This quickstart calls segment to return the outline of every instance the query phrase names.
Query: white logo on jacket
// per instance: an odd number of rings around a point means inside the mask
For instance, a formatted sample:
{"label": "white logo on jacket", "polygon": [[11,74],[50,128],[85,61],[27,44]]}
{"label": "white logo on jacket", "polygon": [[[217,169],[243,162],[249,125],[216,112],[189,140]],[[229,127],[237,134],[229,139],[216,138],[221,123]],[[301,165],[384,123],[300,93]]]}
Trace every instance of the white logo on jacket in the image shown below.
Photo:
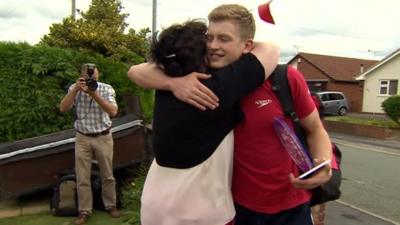
{"label": "white logo on jacket", "polygon": [[256,100],[255,103],[257,106],[257,108],[260,108],[265,106],[271,103],[273,101],[269,99],[266,100]]}

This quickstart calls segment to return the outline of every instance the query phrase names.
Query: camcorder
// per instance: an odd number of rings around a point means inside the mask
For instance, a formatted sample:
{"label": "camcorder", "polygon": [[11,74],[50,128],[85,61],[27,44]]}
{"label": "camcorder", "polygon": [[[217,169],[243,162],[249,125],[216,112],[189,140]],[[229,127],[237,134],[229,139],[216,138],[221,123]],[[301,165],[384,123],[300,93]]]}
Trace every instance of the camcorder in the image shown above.
{"label": "camcorder", "polygon": [[87,78],[85,79],[86,85],[90,91],[94,91],[98,88],[98,84],[96,80],[93,77],[94,72],[96,67],[96,65],[91,63],[88,63],[83,66],[87,69],[86,70]]}

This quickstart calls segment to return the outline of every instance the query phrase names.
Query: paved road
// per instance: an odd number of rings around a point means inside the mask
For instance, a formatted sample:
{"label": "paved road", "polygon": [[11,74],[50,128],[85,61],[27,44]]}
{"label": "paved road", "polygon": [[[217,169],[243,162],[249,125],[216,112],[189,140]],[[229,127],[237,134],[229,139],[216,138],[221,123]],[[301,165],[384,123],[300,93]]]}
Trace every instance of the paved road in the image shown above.
{"label": "paved road", "polygon": [[382,140],[330,133],[330,135],[333,141],[341,147],[343,154],[342,171],[343,169],[342,196],[340,200],[343,203],[333,202],[328,204],[326,218],[327,225],[356,225],[375,224],[379,225],[390,224],[400,224],[400,179],[397,178],[400,171],[400,142],[389,140]]}
{"label": "paved road", "polygon": [[354,147],[348,147],[344,147],[345,156],[343,164],[343,171],[345,172],[342,183],[344,192],[342,198],[342,200],[353,204],[395,221],[400,221],[400,180],[398,177],[400,170],[400,154],[396,155],[392,154],[386,154],[382,152],[377,152],[373,149],[369,150],[363,149],[358,149]]}
{"label": "paved road", "polygon": [[362,210],[357,208],[357,209],[342,203],[338,202],[329,202],[326,206],[325,224],[328,225],[398,225],[400,224],[390,221],[388,221],[384,218],[379,217],[381,216],[371,214]]}

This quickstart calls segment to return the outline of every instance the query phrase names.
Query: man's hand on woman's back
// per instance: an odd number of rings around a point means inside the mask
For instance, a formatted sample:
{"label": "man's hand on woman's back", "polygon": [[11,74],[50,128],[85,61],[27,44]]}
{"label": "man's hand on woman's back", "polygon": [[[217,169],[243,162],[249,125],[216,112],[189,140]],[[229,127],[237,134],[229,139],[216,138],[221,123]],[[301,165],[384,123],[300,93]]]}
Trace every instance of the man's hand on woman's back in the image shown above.
{"label": "man's hand on woman's back", "polygon": [[211,75],[200,73],[194,72],[190,74],[182,77],[171,78],[171,81],[169,85],[171,90],[174,94],[176,98],[193,106],[201,110],[211,109],[215,109],[218,105],[219,98],[208,88],[200,82],[200,79],[207,79],[211,77]]}

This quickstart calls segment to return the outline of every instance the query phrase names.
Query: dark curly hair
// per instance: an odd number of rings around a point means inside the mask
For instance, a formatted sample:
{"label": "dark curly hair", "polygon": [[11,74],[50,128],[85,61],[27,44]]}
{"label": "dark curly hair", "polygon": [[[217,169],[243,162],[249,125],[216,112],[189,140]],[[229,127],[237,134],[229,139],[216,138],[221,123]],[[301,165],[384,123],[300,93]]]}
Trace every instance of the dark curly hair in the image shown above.
{"label": "dark curly hair", "polygon": [[206,23],[201,20],[198,19],[194,20],[190,20],[182,24],[175,24],[163,30],[159,36],[158,39],[154,38],[150,50],[150,60],[162,69],[168,76],[183,76],[192,72],[204,72],[205,68],[205,58],[207,49],[205,35],[207,28]]}

